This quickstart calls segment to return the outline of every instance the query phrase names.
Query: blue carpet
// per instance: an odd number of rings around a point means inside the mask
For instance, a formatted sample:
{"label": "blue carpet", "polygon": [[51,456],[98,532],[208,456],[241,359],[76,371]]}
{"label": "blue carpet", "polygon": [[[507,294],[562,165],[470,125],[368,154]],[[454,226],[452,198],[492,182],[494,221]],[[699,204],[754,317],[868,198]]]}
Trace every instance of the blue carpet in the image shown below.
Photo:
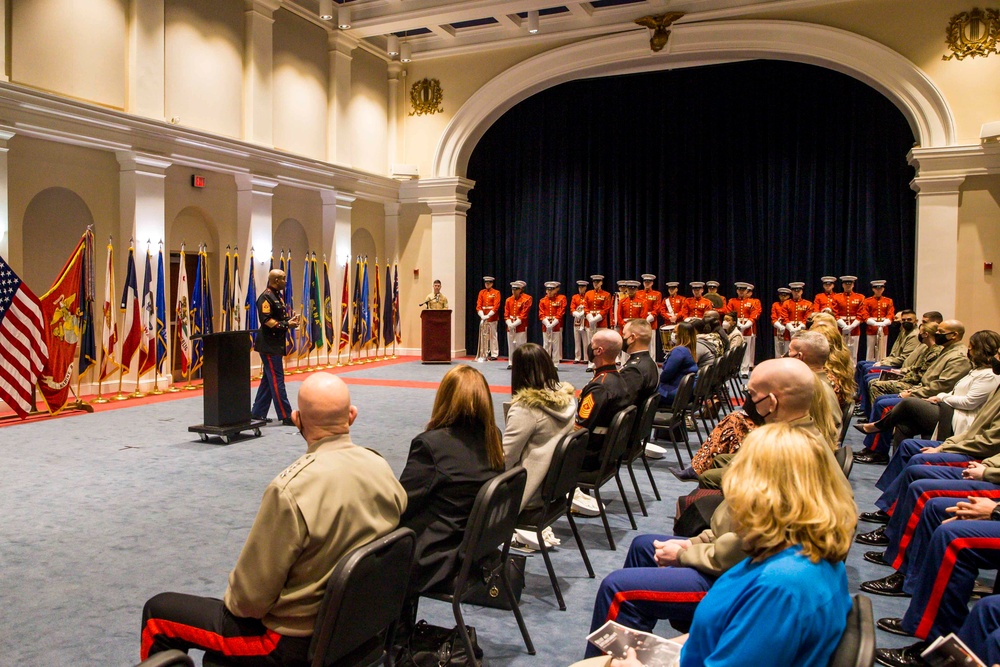
{"label": "blue carpet", "polygon": [[[129,665],[138,661],[141,607],[148,597],[165,590],[220,597],[256,512],[261,494],[268,481],[304,451],[304,443],[293,428],[270,425],[261,438],[242,438],[227,446],[200,442],[186,427],[203,421],[200,396],[164,403],[0,428],[0,489],[4,518],[0,528],[0,578],[4,604],[0,605],[0,663],[7,665]],[[595,594],[601,577],[620,566],[632,536],[621,501],[608,506],[618,550],[609,551],[599,519],[579,520],[598,579],[589,579],[565,522],[554,527],[564,546],[552,555],[569,610],[559,611],[540,557],[529,557],[522,609],[539,655],[527,656],[511,612],[468,606],[465,618],[479,630],[480,642],[493,666],[564,666],[582,657]],[[353,385],[350,392],[360,414],[352,432],[355,442],[381,451],[398,474],[403,468],[411,437],[421,431],[430,413],[435,391]],[[655,502],[644,474],[639,481],[652,516],[637,516],[640,532],[670,532],[677,497],[694,487],[677,481],[665,468],[677,463],[669,458],[654,465],[654,477],[665,501]],[[449,367],[406,363],[393,366],[350,370],[348,377],[437,381]],[[883,467],[858,465],[851,480],[860,510],[872,509],[873,483]],[[862,561],[863,547],[855,544],[847,563],[852,593],[861,581],[885,576],[890,570]],[[454,625],[449,605],[423,600],[419,615],[436,625]],[[901,616],[908,602],[904,599],[874,597],[875,616]],[[492,385],[508,385],[510,376],[504,363],[477,364]],[[561,376],[580,389],[589,378],[581,365],[563,364]],[[879,632],[879,645],[902,646],[911,641]],[[292,376],[288,388],[294,406],[299,376]],[[500,404],[510,396],[494,395],[498,417],[502,418]],[[668,637],[676,633],[663,622],[656,630]],[[852,431],[847,442],[858,449],[861,437]]]}

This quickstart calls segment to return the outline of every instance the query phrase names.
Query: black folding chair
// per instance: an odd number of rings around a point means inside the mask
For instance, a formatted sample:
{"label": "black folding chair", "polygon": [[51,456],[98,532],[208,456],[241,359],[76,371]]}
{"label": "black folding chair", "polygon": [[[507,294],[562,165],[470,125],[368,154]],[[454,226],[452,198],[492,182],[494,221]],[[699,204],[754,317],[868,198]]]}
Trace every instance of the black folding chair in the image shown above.
{"label": "black folding chair", "polygon": [[[654,429],[661,431],[666,431],[673,447],[679,466],[684,467],[678,445],[682,437],[690,460],[693,456],[690,446],[690,442],[685,420],[690,410],[691,403],[693,399],[693,390],[696,374],[690,373],[680,380],[671,410],[658,409],[654,420]],[[656,444],[666,444],[666,441],[654,436],[651,440]]]}
{"label": "black folding chair", "polygon": [[640,510],[644,516],[649,516],[648,512],[634,473],[633,464],[637,459],[641,459],[644,465],[656,499],[660,501],[660,496],[651,472],[645,453],[646,443],[652,429],[659,402],[659,394],[653,394],[641,404],[629,436],[628,446],[622,460],[626,466],[639,503]]}
{"label": "black folding chair", "polygon": [[628,406],[615,415],[605,437],[601,454],[601,464],[598,470],[582,472],[578,480],[579,488],[593,491],[611,550],[616,550],[607,515],[600,493],[600,488],[611,479],[615,479],[632,528],[637,531],[637,526],[619,474],[620,463],[627,447],[631,428],[636,412],[636,406]]}
{"label": "black folding chair", "polygon": [[[705,428],[706,439],[711,431],[704,406],[713,393],[715,372],[715,365],[711,364],[699,369],[695,380],[691,404],[688,411],[700,445],[705,443],[698,425],[699,416]],[[700,413],[695,416],[695,412]]]}
{"label": "black folding chair", "polygon": [[873,667],[875,660],[876,638],[871,599],[859,594],[852,597],[852,608],[848,615],[846,628],[829,662],[829,667]]}
{"label": "black folding chair", "polygon": [[850,400],[845,406],[842,413],[842,422],[838,442],[838,446],[843,446],[847,433],[850,428],[856,401]]}
{"label": "black folding chair", "polygon": [[565,611],[566,607],[542,532],[563,516],[567,518],[590,578],[594,578],[595,574],[570,509],[577,480],[586,452],[589,431],[582,429],[570,432],[563,436],[557,445],[541,489],[542,507],[535,509],[524,509],[518,518],[517,528],[534,532],[548,572],[560,609]]}
{"label": "black folding chair", "polygon": [[[475,583],[482,564],[487,559],[495,556],[497,549],[501,548],[501,563],[508,561],[511,539],[516,526],[519,509],[526,482],[526,472],[523,467],[517,466],[495,477],[484,485],[477,495],[459,551],[461,567],[455,580],[451,582],[450,591],[440,590],[425,592],[422,596],[451,603],[456,622],[466,648],[466,653],[474,667],[480,667],[461,610],[462,599],[469,591],[470,586]],[[535,651],[518,605],[511,589],[506,567],[500,567],[500,577],[503,591],[515,617],[528,653],[534,655]]]}
{"label": "black folding chair", "polygon": [[135,667],[194,667],[194,663],[191,657],[182,651],[174,649],[163,651],[152,655]]}
{"label": "black folding chair", "polygon": [[344,667],[381,663],[391,667],[390,655],[396,623],[400,616],[412,567],[415,539],[413,531],[406,528],[399,528],[387,535],[354,550],[339,562],[330,577],[318,615],[308,655],[312,667]]}
{"label": "black folding chair", "polygon": [[840,446],[835,452],[835,458],[840,466],[846,478],[849,479],[853,466],[853,458],[851,446]]}

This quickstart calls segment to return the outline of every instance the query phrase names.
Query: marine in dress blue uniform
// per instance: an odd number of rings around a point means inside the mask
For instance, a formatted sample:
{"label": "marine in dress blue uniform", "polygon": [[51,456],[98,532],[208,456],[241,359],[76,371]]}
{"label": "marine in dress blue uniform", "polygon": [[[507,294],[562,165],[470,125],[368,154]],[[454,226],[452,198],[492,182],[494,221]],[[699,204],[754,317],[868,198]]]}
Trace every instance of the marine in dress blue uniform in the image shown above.
{"label": "marine in dress blue uniform", "polygon": [[251,411],[252,419],[267,419],[270,403],[274,403],[277,416],[286,425],[292,425],[291,415],[292,411],[285,388],[283,362],[287,329],[299,325],[299,315],[289,314],[282,296],[286,281],[285,272],[273,269],[268,275],[268,286],[260,295],[256,303],[260,325],[260,329],[256,337],[254,348],[261,355],[263,375]]}

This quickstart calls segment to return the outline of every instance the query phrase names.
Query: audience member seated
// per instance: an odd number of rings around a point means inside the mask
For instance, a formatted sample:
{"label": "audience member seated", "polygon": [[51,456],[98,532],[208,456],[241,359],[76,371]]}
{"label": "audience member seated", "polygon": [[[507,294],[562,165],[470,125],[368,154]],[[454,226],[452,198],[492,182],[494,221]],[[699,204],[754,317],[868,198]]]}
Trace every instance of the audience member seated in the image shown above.
{"label": "audience member seated", "polygon": [[788,357],[799,359],[809,367],[819,379],[823,394],[829,404],[829,409],[835,423],[835,427],[839,432],[843,415],[843,409],[830,376],[826,369],[826,364],[829,358],[829,344],[826,338],[818,332],[812,331],[801,331],[792,335],[789,345]]}
{"label": "audience member seated", "polygon": [[898,369],[919,344],[916,312],[911,309],[904,309],[896,314],[896,319],[900,325],[900,329],[889,354],[879,361],[870,360],[858,361],[855,378],[857,384],[862,384],[866,376],[887,369]]}
{"label": "audience member seated", "polygon": [[893,434],[893,444],[897,446],[904,439],[918,436],[929,437],[937,430],[937,440],[944,440],[954,434],[961,434],[971,425],[980,409],[1000,383],[1000,376],[993,373],[992,364],[1000,350],[1000,333],[984,330],[976,333],[970,338],[968,356],[973,369],[957,383],[951,392],[944,392],[922,399],[910,397],[895,405],[889,413],[878,421],[854,426],[864,434],[883,433]]}
{"label": "audience member seated", "polygon": [[615,364],[622,347],[622,337],[612,329],[599,329],[594,335],[588,348],[588,354],[595,366],[594,378],[581,390],[575,425],[577,429],[587,429],[591,432],[588,439],[587,454],[581,468],[586,471],[598,470],[601,463],[600,457],[608,427],[616,414],[623,409],[634,403],[634,397]]}
{"label": "audience member seated", "polygon": [[[696,570],[682,581],[677,557],[698,546],[673,540],[645,545],[648,562],[665,562],[667,567],[642,569],[654,573],[663,570],[687,586],[661,595],[660,600],[677,599],[676,592],[689,590],[701,599],[693,614],[689,636],[683,638],[680,667],[766,665],[774,667],[827,664],[842,635],[851,606],[844,563],[856,522],[851,490],[825,441],[789,424],[773,424],[756,430],[747,437],[741,455],[733,464],[723,483],[733,532],[723,536],[746,551],[749,557],[728,568],[714,583]],[[620,621],[625,613],[641,612],[637,619],[643,630],[652,629],[651,620],[666,607],[680,607],[681,603],[659,602],[660,610],[653,609],[659,589],[612,596],[618,606],[602,617],[602,594],[608,595],[603,582],[593,621],[595,628],[614,615]],[[628,659],[611,661],[614,667],[642,667],[631,653]],[[613,573],[609,578],[630,573],[628,569]]]}
{"label": "audience member seated", "polygon": [[455,577],[461,565],[458,552],[474,502],[482,486],[504,468],[504,455],[500,433],[495,423],[492,399],[488,384],[482,374],[471,366],[459,365],[449,371],[439,384],[427,430],[412,439],[408,459],[399,480],[407,494],[408,504],[399,524],[413,530],[416,535],[414,566],[409,584],[409,595],[403,613],[404,628],[415,620],[419,594],[449,584]]}
{"label": "audience member seated", "polygon": [[743,347],[746,343],[742,332],[738,326],[738,315],[734,312],[726,312],[723,316],[723,329],[727,334],[731,348]]}
{"label": "audience member seated", "polygon": [[730,347],[729,337],[726,331],[722,325],[722,316],[717,310],[710,310],[705,313],[703,320],[703,325],[702,334],[706,336],[706,340],[713,340],[717,339],[717,357],[721,357]]}
{"label": "audience member seated", "polygon": [[659,370],[649,351],[653,333],[652,328],[647,320],[643,318],[629,319],[624,325],[622,331],[623,342],[629,355],[625,363],[620,370],[621,377],[634,397],[635,405],[641,408],[642,403],[657,391]]}
{"label": "audience member seated", "polygon": [[577,405],[572,384],[560,383],[558,374],[545,350],[533,342],[518,346],[511,356],[512,366],[512,400],[506,416],[506,426],[503,436],[503,449],[507,470],[521,464],[527,472],[527,480],[520,509],[540,507],[541,486],[550,466],[551,459],[562,436],[573,428]]}
{"label": "audience member seated", "polygon": [[[743,411],[754,424],[786,422],[809,431],[828,444],[832,451],[836,448],[839,436],[826,400],[815,400],[816,395],[821,396],[822,383],[804,363],[796,359],[784,358],[764,361],[756,366],[747,383]],[[697,475],[700,488],[721,488],[722,474],[733,459],[737,457],[738,448],[734,451],[718,453],[713,456],[710,467]]]}
{"label": "audience member seated", "polygon": [[934,363],[943,351],[943,346],[938,346],[935,340],[938,324],[931,322],[920,325],[918,336],[920,343],[901,368],[902,375],[894,378],[880,379],[874,377],[868,380],[866,392],[860,395],[860,404],[863,411],[861,416],[867,420],[873,402],[884,395],[896,394],[919,385],[928,368]]}
{"label": "audience member seated", "polygon": [[353,444],[349,431],[358,413],[342,380],[328,373],[314,373],[303,382],[298,394],[298,407],[291,417],[307,444],[307,452],[268,484],[257,515],[229,581],[223,600],[166,592],[151,598],[144,606],[141,643],[141,658],[170,649],[205,649],[207,658],[226,663],[238,659],[240,664],[306,664],[308,647],[328,579],[340,559],[354,549],[395,530],[407,503],[406,493],[381,455]]}
{"label": "audience member seated", "polygon": [[660,396],[659,403],[661,407],[671,407],[681,380],[685,375],[698,372],[698,365],[694,356],[697,351],[697,335],[693,326],[686,322],[680,322],[675,329],[677,343],[670,351],[664,360],[657,390]]}
{"label": "audience member seated", "polygon": [[696,350],[694,354],[699,369],[713,365],[718,357],[721,344],[715,340],[710,340],[700,333],[704,327],[704,323],[702,319],[696,318],[692,318],[685,321],[694,327],[697,337]]}

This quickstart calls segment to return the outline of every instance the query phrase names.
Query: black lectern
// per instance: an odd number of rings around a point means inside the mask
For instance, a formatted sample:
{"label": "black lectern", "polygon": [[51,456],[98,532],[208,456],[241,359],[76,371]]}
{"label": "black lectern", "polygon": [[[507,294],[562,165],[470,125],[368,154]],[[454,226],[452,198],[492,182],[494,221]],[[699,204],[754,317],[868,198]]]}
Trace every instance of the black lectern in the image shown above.
{"label": "black lectern", "polygon": [[252,430],[255,436],[260,436],[260,427],[267,422],[263,420],[252,420],[250,412],[250,356],[251,340],[248,331],[233,331],[208,334],[202,337],[204,349],[203,354],[204,424],[189,427],[188,431],[199,433],[202,441],[207,441],[209,435],[219,436],[223,443],[229,444],[232,436],[243,431]]}

